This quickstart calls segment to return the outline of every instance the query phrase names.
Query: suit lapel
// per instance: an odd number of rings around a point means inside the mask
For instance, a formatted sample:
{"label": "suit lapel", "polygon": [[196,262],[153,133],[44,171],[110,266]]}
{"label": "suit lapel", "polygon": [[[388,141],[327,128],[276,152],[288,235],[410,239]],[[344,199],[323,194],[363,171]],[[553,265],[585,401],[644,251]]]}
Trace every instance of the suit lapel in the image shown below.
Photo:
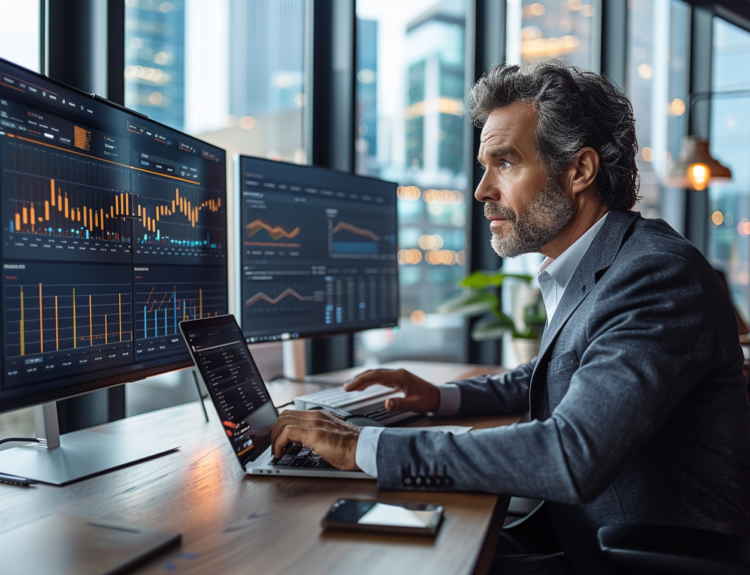
{"label": "suit lapel", "polygon": [[543,363],[543,359],[551,348],[559,332],[596,284],[598,272],[609,267],[614,260],[620,248],[625,234],[635,220],[639,218],[640,214],[636,212],[612,209],[602,227],[576,269],[553,316],[552,321],[548,323],[544,332],[535,368],[532,374],[532,387],[537,369]]}

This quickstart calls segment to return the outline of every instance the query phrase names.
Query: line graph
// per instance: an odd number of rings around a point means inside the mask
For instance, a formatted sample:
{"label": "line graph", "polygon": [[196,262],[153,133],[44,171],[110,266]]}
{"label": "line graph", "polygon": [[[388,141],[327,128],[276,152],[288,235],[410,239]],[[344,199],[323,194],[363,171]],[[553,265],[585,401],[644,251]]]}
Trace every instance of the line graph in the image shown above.
{"label": "line graph", "polygon": [[262,291],[255,294],[248,299],[244,304],[249,307],[261,301],[265,301],[273,305],[278,303],[288,297],[293,297],[300,301],[313,301],[315,296],[302,296],[297,291],[292,288],[287,288],[276,297],[269,296]]}
{"label": "line graph", "polygon": [[373,231],[359,227],[349,223],[341,221],[336,224],[332,231],[332,235],[344,231],[349,232],[355,235],[368,238],[375,242],[380,241],[380,236],[374,233]]}
{"label": "line graph", "polygon": [[328,240],[329,256],[333,258],[342,258],[355,259],[359,258],[372,259],[379,259],[385,254],[394,250],[395,243],[392,235],[384,235],[350,221],[340,220],[334,224],[334,218],[328,218]]}
{"label": "line graph", "polygon": [[135,318],[136,352],[137,357],[152,357],[162,355],[184,355],[186,351],[179,330],[179,322],[184,321],[221,315],[227,313],[227,287],[221,276],[226,273],[224,268],[181,266],[151,266],[135,268]]}
{"label": "line graph", "polygon": [[254,221],[245,226],[248,237],[252,237],[260,231],[262,230],[266,230],[273,240],[278,240],[283,237],[288,239],[292,239],[300,233],[300,226],[295,227],[292,231],[288,232],[281,226],[272,226],[261,220],[254,220]]}

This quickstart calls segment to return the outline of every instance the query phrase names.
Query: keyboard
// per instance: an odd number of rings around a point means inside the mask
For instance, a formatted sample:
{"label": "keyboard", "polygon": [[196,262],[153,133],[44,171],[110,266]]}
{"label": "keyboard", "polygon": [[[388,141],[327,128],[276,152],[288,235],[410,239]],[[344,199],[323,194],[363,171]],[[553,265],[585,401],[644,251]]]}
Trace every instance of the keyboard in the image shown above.
{"label": "keyboard", "polygon": [[281,458],[273,458],[269,463],[270,466],[291,468],[299,468],[323,470],[328,470],[334,468],[331,464],[326,461],[318,454],[303,445],[292,445],[284,454]]}
{"label": "keyboard", "polygon": [[375,384],[363,390],[348,392],[341,387],[337,387],[332,389],[328,389],[298,397],[294,401],[296,406],[301,409],[308,409],[312,406],[322,406],[334,408],[343,408],[371,399],[383,396],[398,393],[395,389],[381,385]]}

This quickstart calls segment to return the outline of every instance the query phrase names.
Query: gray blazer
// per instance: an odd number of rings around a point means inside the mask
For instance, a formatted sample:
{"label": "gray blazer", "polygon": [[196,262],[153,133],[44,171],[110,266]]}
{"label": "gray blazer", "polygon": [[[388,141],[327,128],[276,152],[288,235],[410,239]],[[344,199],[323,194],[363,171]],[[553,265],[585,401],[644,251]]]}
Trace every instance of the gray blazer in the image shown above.
{"label": "gray blazer", "polygon": [[537,359],[503,375],[480,377],[459,382],[462,416],[530,412],[531,422],[456,436],[387,428],[380,436],[377,453],[378,485],[383,489],[479,491],[545,499],[557,536],[576,573],[610,573],[597,557],[597,528],[620,523],[677,525],[750,535],[750,410],[742,368],[743,358],[732,308],[709,263],[696,248],[663,221],[642,219],[637,213],[613,209],[576,270],[544,335]]}

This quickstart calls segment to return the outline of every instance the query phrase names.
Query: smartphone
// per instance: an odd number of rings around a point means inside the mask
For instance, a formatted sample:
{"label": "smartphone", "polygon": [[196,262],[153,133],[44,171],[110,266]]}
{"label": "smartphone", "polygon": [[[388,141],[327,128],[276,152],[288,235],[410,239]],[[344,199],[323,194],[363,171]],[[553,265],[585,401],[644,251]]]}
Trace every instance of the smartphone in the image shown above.
{"label": "smartphone", "polygon": [[434,504],[390,502],[345,499],[340,499],[334,502],[321,522],[323,528],[341,529],[382,533],[432,536],[436,534],[441,523],[444,509],[442,505]]}

